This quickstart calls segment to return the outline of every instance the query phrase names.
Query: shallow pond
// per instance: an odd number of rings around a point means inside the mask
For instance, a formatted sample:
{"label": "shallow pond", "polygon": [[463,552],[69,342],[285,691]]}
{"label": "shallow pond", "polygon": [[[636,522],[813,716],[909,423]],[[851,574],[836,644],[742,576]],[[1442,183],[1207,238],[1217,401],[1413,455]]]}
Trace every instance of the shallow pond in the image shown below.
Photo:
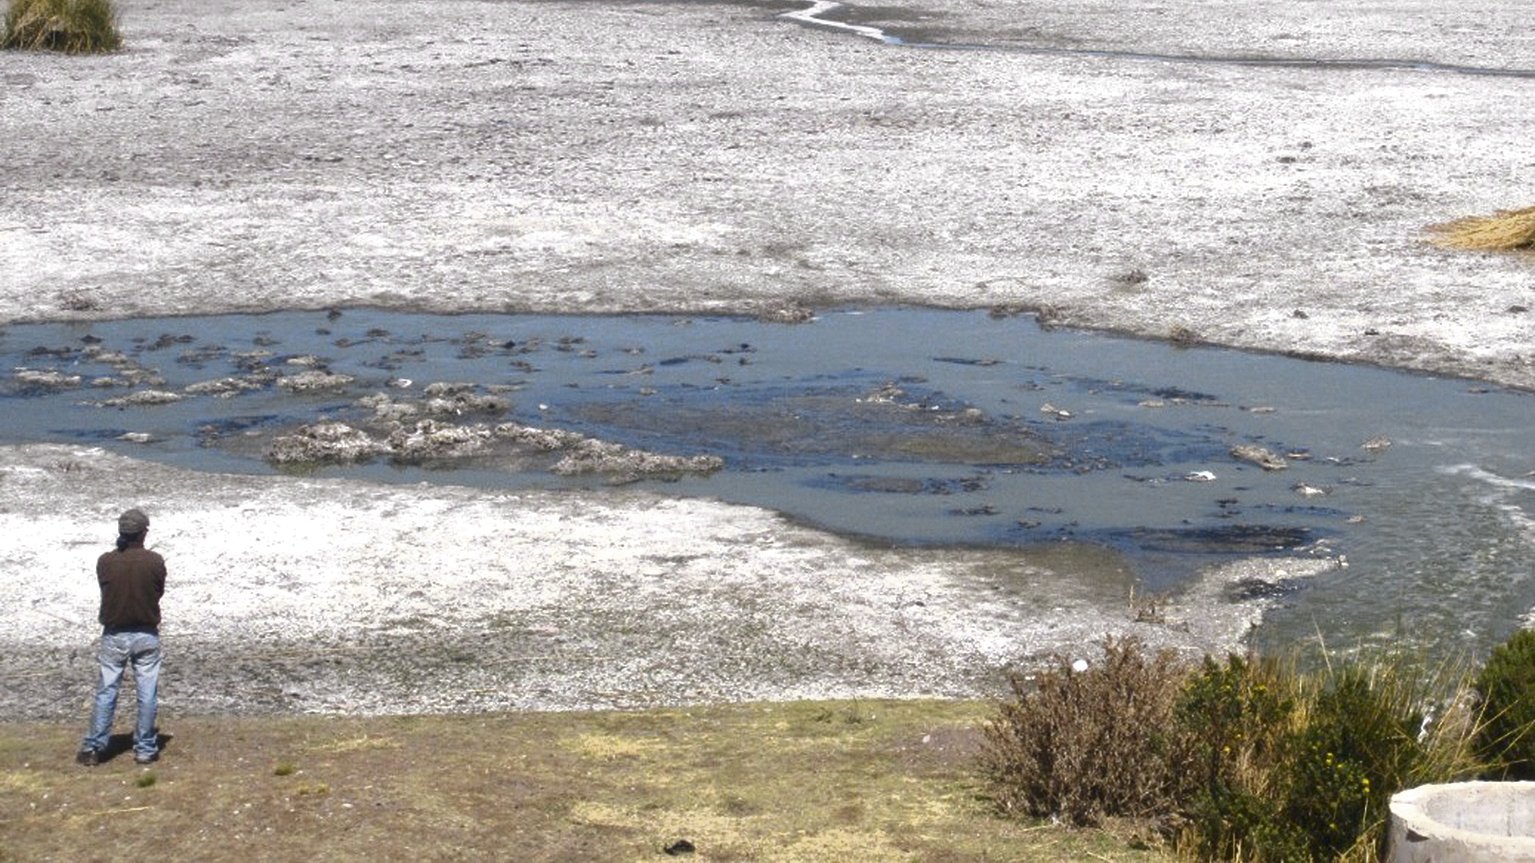
{"label": "shallow pond", "polygon": [[[496,406],[444,422],[501,423],[571,431],[653,453],[721,456],[725,469],[643,481],[655,490],[766,506],[831,530],[893,544],[1078,547],[1113,551],[1149,591],[1166,590],[1207,562],[1254,554],[1342,555],[1349,565],[1294,591],[1260,636],[1270,646],[1321,633],[1333,646],[1402,638],[1437,650],[1485,646],[1505,636],[1535,603],[1535,451],[1529,439],[1535,397],[1454,379],[1040,328],[1031,317],[914,309],[832,312],[797,326],[726,317],[429,315],[350,309],[339,311],[10,326],[1,333],[5,441],[85,441],[198,469],[244,472],[276,471],[264,458],[274,437],[324,417],[357,424],[377,417],[357,400],[381,392],[404,401],[436,382],[464,383]],[[555,476],[546,460],[493,450],[424,464],[381,457],[361,464],[306,467],[323,475],[513,487],[601,486],[603,476]],[[1238,447],[1262,448],[1285,463],[1273,471],[1232,453]],[[333,383],[312,392],[290,384],[316,372]]]}

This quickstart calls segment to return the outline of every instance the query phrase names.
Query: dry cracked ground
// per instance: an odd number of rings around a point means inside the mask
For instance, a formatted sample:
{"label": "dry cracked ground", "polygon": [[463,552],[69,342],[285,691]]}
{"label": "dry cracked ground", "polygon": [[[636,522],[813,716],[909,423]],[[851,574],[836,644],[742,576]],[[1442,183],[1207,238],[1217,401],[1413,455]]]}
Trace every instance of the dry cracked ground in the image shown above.
{"label": "dry cracked ground", "polygon": [[[830,16],[924,42],[992,46],[998,50],[915,48],[781,18],[793,4],[127,0],[121,4],[126,51],[103,57],[0,54],[0,322],[367,305],[438,311],[741,312],[898,304],[1028,309],[1055,323],[1459,374],[1526,388],[1535,384],[1535,272],[1530,256],[1455,253],[1428,242],[1430,224],[1529,204],[1535,37],[1519,2],[1432,2],[892,3]],[[205,476],[85,448],[18,444],[0,449],[0,520],[9,546],[0,567],[0,719],[76,716],[87,691],[94,593],[88,569],[121,508],[144,506],[173,575],[166,602],[170,712],[411,711],[603,706],[868,694],[970,695],[996,691],[1000,673],[1054,650],[1085,652],[1105,631],[1130,632],[1192,652],[1236,647],[1262,607],[1228,601],[1233,580],[1312,574],[1327,561],[1251,561],[1198,575],[1154,622],[1132,620],[1127,576],[1088,558],[1025,552],[878,550],[792,524],[770,512],[631,491],[508,493],[270,477]]]}

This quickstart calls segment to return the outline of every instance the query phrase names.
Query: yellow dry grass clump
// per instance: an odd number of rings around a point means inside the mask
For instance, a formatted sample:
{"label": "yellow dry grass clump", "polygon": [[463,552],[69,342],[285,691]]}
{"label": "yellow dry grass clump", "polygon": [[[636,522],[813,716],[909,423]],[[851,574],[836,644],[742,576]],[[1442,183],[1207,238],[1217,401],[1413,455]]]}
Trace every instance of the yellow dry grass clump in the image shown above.
{"label": "yellow dry grass clump", "polygon": [[11,0],[4,19],[4,27],[0,34],[0,48],[31,50],[50,50],[73,54],[110,52],[119,49],[122,43],[116,24],[117,14],[112,0]]}
{"label": "yellow dry grass clump", "polygon": [[1491,216],[1467,217],[1432,227],[1440,245],[1466,250],[1505,251],[1535,249],[1535,207],[1502,211]]}

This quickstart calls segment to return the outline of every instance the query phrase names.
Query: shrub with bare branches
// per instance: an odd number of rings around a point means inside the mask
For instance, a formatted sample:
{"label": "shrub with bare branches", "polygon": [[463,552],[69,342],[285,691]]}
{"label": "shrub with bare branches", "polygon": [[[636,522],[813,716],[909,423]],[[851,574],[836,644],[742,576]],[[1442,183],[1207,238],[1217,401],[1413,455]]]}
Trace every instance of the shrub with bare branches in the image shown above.
{"label": "shrub with bare branches", "polygon": [[1095,824],[1108,815],[1158,819],[1174,816],[1188,791],[1192,762],[1190,739],[1175,728],[1174,711],[1189,668],[1169,651],[1148,656],[1138,639],[1109,639],[1103,643],[1103,660],[1079,672],[1068,657],[1058,656],[1032,682],[1015,676],[1012,681],[1014,697],[1000,705],[999,715],[987,725],[983,766],[998,788],[998,803],[1004,811],[1059,818],[1074,824]]}

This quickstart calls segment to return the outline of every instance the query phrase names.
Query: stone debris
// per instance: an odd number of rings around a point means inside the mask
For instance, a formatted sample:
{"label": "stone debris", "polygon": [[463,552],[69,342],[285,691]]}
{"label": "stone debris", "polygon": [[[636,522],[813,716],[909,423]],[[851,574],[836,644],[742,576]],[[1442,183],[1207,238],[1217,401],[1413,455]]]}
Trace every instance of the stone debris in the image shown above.
{"label": "stone debris", "polygon": [[254,370],[266,368],[266,360],[270,359],[273,355],[271,351],[257,349],[249,351],[231,353],[231,359],[240,367],[247,370]]}
{"label": "stone debris", "polygon": [[355,403],[360,407],[371,409],[375,420],[386,422],[398,422],[413,418],[422,413],[419,405],[414,402],[406,401],[396,401],[384,393],[377,393],[360,399]]}
{"label": "stone debris", "polygon": [[41,370],[21,368],[13,372],[13,379],[25,386],[52,389],[69,389],[81,386],[82,376],[67,374],[52,370]]}
{"label": "stone debris", "polygon": [[893,382],[886,382],[878,388],[857,399],[857,403],[895,403],[906,396],[906,392]]}
{"label": "stone debris", "polygon": [[362,461],[387,451],[388,447],[383,443],[374,439],[366,432],[340,422],[323,422],[303,426],[293,433],[274,438],[267,450],[266,459],[277,464],[318,463],[346,463]]}
{"label": "stone debris", "polygon": [[139,391],[123,396],[103,401],[101,405],[109,407],[135,407],[161,405],[180,401],[184,398],[181,394],[167,391],[149,389]]}
{"label": "stone debris", "polygon": [[757,320],[767,323],[798,324],[809,322],[814,319],[815,315],[812,309],[791,301],[780,305],[769,306],[757,311]]}
{"label": "stone debris", "polygon": [[426,386],[423,391],[425,396],[432,398],[443,398],[463,395],[474,392],[478,388],[477,384],[470,382],[434,382]]}
{"label": "stone debris", "polygon": [[1284,470],[1289,466],[1283,457],[1264,447],[1257,445],[1243,444],[1233,446],[1229,453],[1235,458],[1255,464],[1267,471]]}
{"label": "stone debris", "polygon": [[541,451],[551,452],[574,446],[587,439],[583,434],[559,429],[544,429],[519,425],[514,423],[505,423],[495,427],[494,431],[497,436]]}
{"label": "stone debris", "polygon": [[555,474],[565,476],[599,473],[608,475],[611,482],[620,483],[685,474],[707,474],[723,469],[724,460],[718,456],[704,455],[691,457],[663,455],[630,449],[614,443],[584,439],[550,469]]}
{"label": "stone debris", "polygon": [[441,423],[431,419],[423,419],[408,427],[401,426],[388,436],[387,445],[392,458],[406,462],[461,457],[482,452],[494,437],[491,429],[483,425],[460,426]]}
{"label": "stone debris", "polygon": [[270,383],[270,379],[225,377],[191,384],[184,388],[184,392],[195,395],[211,395],[223,398],[231,397],[241,392],[262,389]]}
{"label": "stone debris", "polygon": [[104,349],[98,345],[91,345],[84,350],[84,356],[88,359],[101,364],[119,367],[133,367],[139,364],[120,351],[111,351]]}
{"label": "stone debris", "polygon": [[422,391],[426,398],[419,400],[397,400],[385,393],[376,393],[357,400],[358,406],[373,410],[374,420],[400,422],[424,416],[442,417],[472,414],[501,415],[513,407],[511,400],[501,395],[475,393],[473,384],[442,387],[434,383]]}
{"label": "stone debris", "polygon": [[485,395],[472,393],[455,393],[448,396],[430,397],[421,405],[426,412],[435,415],[449,415],[456,416],[468,413],[491,414],[502,414],[511,409],[512,404],[510,400],[498,395]]}
{"label": "stone debris", "polygon": [[351,376],[322,370],[310,370],[293,375],[282,377],[277,380],[278,385],[292,392],[303,392],[340,389],[353,383],[355,379]]}
{"label": "stone debris", "polygon": [[[723,468],[723,460],[715,456],[673,456],[647,452],[589,438],[577,432],[504,423],[492,426],[483,423],[455,424],[442,418],[472,414],[501,414],[511,409],[511,401],[499,392],[481,393],[479,384],[460,382],[435,382],[421,389],[421,398],[412,400],[381,391],[358,399],[355,405],[373,412],[366,425],[372,425],[371,432],[337,422],[315,423],[273,440],[266,457],[274,463],[350,463],[381,455],[400,463],[420,463],[492,454],[498,444],[537,453],[561,453],[561,459],[550,469],[557,475],[605,474],[612,482],[621,483],[693,473],[711,473]],[[278,380],[285,386],[295,379],[313,375],[316,385],[340,378],[322,370]]]}
{"label": "stone debris", "polygon": [[1361,444],[1361,448],[1372,453],[1378,453],[1388,448],[1392,445],[1392,440],[1384,435],[1371,437]]}

